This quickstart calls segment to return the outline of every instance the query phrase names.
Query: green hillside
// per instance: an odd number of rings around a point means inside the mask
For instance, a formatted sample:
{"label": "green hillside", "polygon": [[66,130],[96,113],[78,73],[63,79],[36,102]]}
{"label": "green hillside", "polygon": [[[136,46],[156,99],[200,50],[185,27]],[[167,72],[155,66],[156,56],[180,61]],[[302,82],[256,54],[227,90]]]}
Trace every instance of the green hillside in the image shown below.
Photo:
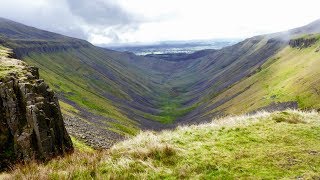
{"label": "green hillside", "polygon": [[[76,151],[72,154],[43,163],[36,162],[14,166],[11,171],[0,174],[0,179],[210,179],[214,178],[223,179],[320,179],[320,117],[319,113],[320,107],[320,19],[306,26],[283,32],[258,36],[246,39],[234,45],[217,50],[208,50],[189,55],[184,60],[176,60],[183,56],[167,55],[162,59],[157,56],[137,56],[129,52],[118,52],[94,46],[89,42],[38,29],[0,18],[0,62],[7,56],[24,60],[28,64],[39,67],[40,75],[58,95],[67,130],[72,136]],[[0,68],[0,76],[7,75],[11,67],[10,63],[4,63]],[[289,108],[311,111],[285,110]]]}
{"label": "green hillside", "polygon": [[[234,97],[211,112],[223,111],[227,114],[240,114],[245,112],[249,112],[268,105],[274,103],[293,101],[298,103],[299,108],[306,109],[320,109],[320,73],[319,69],[320,65],[320,34],[314,35],[305,35],[294,38],[289,45],[272,57],[258,69],[257,73],[241,81],[216,97],[212,99],[211,103],[213,104],[224,99]],[[315,40],[310,44],[304,47],[304,42],[309,42],[311,38]],[[301,45],[294,47],[294,41],[298,41],[301,40]]]}
{"label": "green hillside", "polygon": [[319,109],[319,36],[309,34],[320,33],[320,21],[316,21],[308,25],[285,32],[252,37],[234,45],[217,50],[212,50],[197,52],[188,56],[182,61],[173,61],[155,58],[158,56],[137,56],[128,52],[118,52],[97,47],[86,41],[65,36],[31,27],[8,20],[0,18],[0,46],[12,49],[14,57],[22,59],[31,65],[39,67],[41,76],[59,96],[61,106],[69,132],[76,137],[84,140],[94,145],[109,141],[102,148],[109,147],[115,142],[127,136],[134,135],[141,130],[158,130],[175,127],[180,124],[196,123],[208,121],[217,116],[246,113],[278,103],[287,103],[298,104],[299,108]]}
{"label": "green hillside", "polygon": [[22,166],[16,166],[12,172],[0,174],[0,178],[5,179],[81,179],[209,179],[213,178],[224,179],[295,179],[299,178],[308,179],[318,179],[320,175],[320,146],[319,142],[320,134],[320,113],[313,112],[285,111],[284,112],[268,113],[263,112],[252,116],[239,116],[217,119],[208,124],[180,127],[173,131],[164,131],[160,133],[148,132],[143,132],[136,137],[117,144],[109,150],[99,151],[93,150],[73,138],[76,148],[76,153],[63,158],[58,158],[48,163],[42,164],[33,163]]}
{"label": "green hillside", "polygon": [[30,27],[8,20],[0,18],[0,44],[13,50],[15,56],[24,60],[29,64],[39,67],[41,77],[45,79],[53,90],[57,93],[60,99],[60,103],[66,119],[76,125],[78,121],[84,122],[87,126],[92,127],[91,131],[98,129],[103,131],[107,131],[115,135],[102,137],[111,141],[118,139],[119,135],[124,136],[136,134],[140,128],[144,128],[157,129],[162,127],[162,123],[167,119],[162,118],[162,111],[160,107],[163,103],[163,97],[167,97],[170,88],[160,88],[161,83],[166,76],[166,69],[172,64],[169,62],[164,65],[159,66],[163,61],[159,60],[149,59],[128,53],[121,53],[96,47],[85,41],[64,36]]}

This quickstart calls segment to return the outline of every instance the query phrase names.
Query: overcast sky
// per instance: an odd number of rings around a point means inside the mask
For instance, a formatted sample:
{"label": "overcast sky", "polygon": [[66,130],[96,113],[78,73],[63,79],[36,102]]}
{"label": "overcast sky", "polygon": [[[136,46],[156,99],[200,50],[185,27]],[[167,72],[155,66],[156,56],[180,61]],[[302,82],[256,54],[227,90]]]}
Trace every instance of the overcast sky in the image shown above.
{"label": "overcast sky", "polygon": [[304,25],[319,18],[320,18],[320,0],[0,0],[0,16],[35,27],[87,40],[95,44],[121,43],[134,42],[149,42],[169,40],[183,40],[202,39],[225,38],[243,38],[255,35],[280,31]]}

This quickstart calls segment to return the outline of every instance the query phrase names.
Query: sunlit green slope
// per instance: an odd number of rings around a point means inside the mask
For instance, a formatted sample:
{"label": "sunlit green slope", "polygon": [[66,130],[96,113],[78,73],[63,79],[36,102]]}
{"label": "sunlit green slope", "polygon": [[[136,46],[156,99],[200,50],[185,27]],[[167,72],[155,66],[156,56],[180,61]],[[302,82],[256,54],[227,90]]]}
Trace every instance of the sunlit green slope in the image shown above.
{"label": "sunlit green slope", "polygon": [[320,146],[319,142],[320,132],[320,115],[315,112],[310,113],[293,111],[270,113],[262,113],[252,116],[242,116],[217,119],[210,123],[196,126],[179,127],[175,130],[158,133],[150,132],[143,132],[136,137],[117,144],[109,150],[99,151],[92,150],[73,138],[76,149],[75,153],[66,157],[59,158],[45,164],[33,163],[13,168],[12,172],[0,174],[0,178],[15,179],[240,179],[318,179],[320,175]]}
{"label": "sunlit green slope", "polygon": [[[209,120],[213,117],[227,114],[249,112],[268,105],[273,102],[297,102],[301,108],[319,108],[317,80],[318,72],[318,42],[310,47],[300,47],[288,46],[290,39],[294,39],[310,33],[320,32],[320,21],[316,21],[306,26],[285,32],[252,37],[236,44],[219,50],[205,51],[196,56],[191,55],[183,61],[169,61],[147,57],[137,56],[131,53],[123,52],[117,52],[97,47],[83,40],[72,38],[26,26],[12,21],[0,18],[0,45],[11,48],[17,57],[26,61],[30,64],[39,67],[41,75],[59,95],[62,109],[67,118],[79,122],[84,122],[88,125],[108,130],[121,135],[135,134],[140,129],[160,129],[174,126],[178,123],[194,123]],[[315,38],[307,36],[305,38]]]}
{"label": "sunlit green slope", "polygon": [[32,65],[39,67],[41,76],[47,81],[51,88],[57,92],[61,101],[61,106],[65,115],[82,119],[89,122],[87,124],[98,126],[122,135],[133,134],[140,128],[159,128],[163,125],[158,121],[164,122],[161,116],[162,110],[158,108],[161,106],[163,97],[166,97],[169,92],[167,88],[161,88],[161,83],[166,76],[167,70],[170,66],[170,62],[162,64],[161,60],[148,59],[143,57],[139,57],[129,53],[121,53],[96,47],[85,41],[41,30],[21,24],[5,19],[0,18],[0,45],[11,48],[17,58],[22,59]]}
{"label": "sunlit green slope", "polygon": [[225,99],[231,99],[211,112],[223,111],[227,114],[238,114],[252,111],[270,104],[275,103],[293,101],[298,103],[299,108],[316,109],[320,109],[320,39],[320,35],[316,34],[317,35],[304,35],[293,38],[285,48],[271,58],[257,70],[255,74],[238,83],[211,100],[211,104],[214,104]]}

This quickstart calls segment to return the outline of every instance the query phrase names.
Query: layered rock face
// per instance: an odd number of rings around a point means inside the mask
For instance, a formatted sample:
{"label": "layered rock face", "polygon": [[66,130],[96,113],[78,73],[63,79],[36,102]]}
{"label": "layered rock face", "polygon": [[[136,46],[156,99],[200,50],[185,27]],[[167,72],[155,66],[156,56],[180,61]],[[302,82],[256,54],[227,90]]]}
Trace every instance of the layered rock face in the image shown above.
{"label": "layered rock face", "polygon": [[23,62],[18,60],[5,58],[0,58],[0,169],[4,168],[11,163],[17,161],[27,161],[35,159],[40,160],[47,160],[58,155],[73,151],[72,142],[65,128],[57,98],[54,93],[43,80],[39,79],[38,68],[28,66]]}

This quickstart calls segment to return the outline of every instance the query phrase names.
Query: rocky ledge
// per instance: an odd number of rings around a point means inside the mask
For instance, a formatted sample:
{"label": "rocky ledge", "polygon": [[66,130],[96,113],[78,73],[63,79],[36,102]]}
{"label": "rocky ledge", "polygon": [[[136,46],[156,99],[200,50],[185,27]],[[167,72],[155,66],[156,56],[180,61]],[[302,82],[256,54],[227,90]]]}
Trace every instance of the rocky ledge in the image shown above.
{"label": "rocky ledge", "polygon": [[58,101],[54,93],[43,80],[39,79],[38,69],[34,67],[29,66],[25,63],[19,60],[4,57],[0,57],[0,170],[15,162],[23,162],[33,160],[48,160],[58,155],[73,151],[72,142],[65,128]]}
{"label": "rocky ledge", "polygon": [[315,37],[310,37],[306,38],[302,37],[301,38],[291,39],[289,42],[290,47],[294,48],[298,48],[302,49],[303,48],[307,48],[311,46],[317,42],[319,40]]}

